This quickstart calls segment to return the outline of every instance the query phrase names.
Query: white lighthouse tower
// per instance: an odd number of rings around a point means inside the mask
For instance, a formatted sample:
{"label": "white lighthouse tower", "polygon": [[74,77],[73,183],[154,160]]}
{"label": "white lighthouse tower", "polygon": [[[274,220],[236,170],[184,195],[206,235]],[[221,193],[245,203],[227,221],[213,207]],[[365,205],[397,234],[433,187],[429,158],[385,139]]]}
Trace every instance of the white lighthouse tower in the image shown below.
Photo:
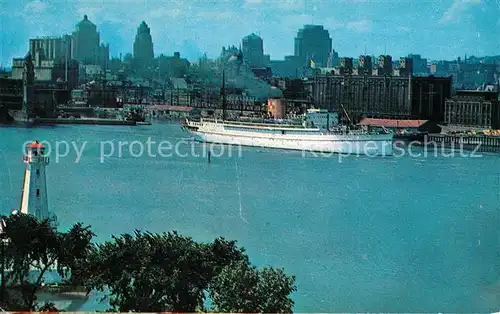
{"label": "white lighthouse tower", "polygon": [[25,166],[24,182],[23,186],[20,212],[26,214],[30,214],[41,220],[49,218],[46,179],[46,167],[49,163],[49,158],[45,154],[45,147],[37,141],[36,141],[26,146],[26,153],[23,159]]}

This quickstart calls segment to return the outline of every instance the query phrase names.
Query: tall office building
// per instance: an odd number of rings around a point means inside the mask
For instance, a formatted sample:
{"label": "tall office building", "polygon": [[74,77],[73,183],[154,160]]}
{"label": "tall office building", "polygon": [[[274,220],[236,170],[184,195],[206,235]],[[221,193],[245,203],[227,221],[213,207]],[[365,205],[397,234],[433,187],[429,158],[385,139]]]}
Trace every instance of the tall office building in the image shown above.
{"label": "tall office building", "polygon": [[133,52],[134,64],[137,70],[141,72],[145,71],[147,69],[153,65],[154,59],[153,45],[152,38],[150,33],[150,29],[146,23],[143,20],[138,28],[133,47]]}
{"label": "tall office building", "polygon": [[100,56],[100,48],[99,44],[100,40],[96,25],[89,21],[87,15],[84,15],[83,20],[76,24],[76,29],[73,35],[72,55],[74,59],[84,64],[99,64]]}
{"label": "tall office building", "polygon": [[242,50],[244,62],[250,66],[250,67],[255,68],[261,67],[264,65],[264,61],[263,42],[262,38],[257,35],[253,33],[242,39]]}
{"label": "tall office building", "polygon": [[332,40],[330,37],[328,30],[324,29],[324,27],[320,25],[305,25],[304,28],[299,30],[296,38],[295,39],[295,44],[294,55],[300,59],[304,64],[304,66],[309,66],[312,59],[316,67],[321,66],[327,66],[329,56],[332,50]]}

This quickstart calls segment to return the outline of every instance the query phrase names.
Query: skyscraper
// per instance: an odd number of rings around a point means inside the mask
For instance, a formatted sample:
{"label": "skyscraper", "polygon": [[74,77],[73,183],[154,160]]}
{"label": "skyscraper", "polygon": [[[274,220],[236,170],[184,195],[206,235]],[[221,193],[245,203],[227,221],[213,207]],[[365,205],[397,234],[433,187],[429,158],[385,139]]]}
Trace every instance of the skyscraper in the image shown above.
{"label": "skyscraper", "polygon": [[326,66],[328,62],[328,58],[332,50],[332,40],[330,37],[329,32],[320,25],[305,25],[304,28],[299,30],[296,38],[295,39],[295,44],[294,55],[299,58],[302,63],[307,67],[312,59],[316,66]]}
{"label": "skyscraper", "polygon": [[87,15],[84,15],[83,20],[76,24],[76,29],[73,33],[72,58],[76,60],[85,64],[99,64],[99,44],[100,40],[96,25],[89,21]]}
{"label": "skyscraper", "polygon": [[252,33],[242,39],[242,50],[244,62],[253,68],[262,67],[264,62],[263,41],[258,35]]}
{"label": "skyscraper", "polygon": [[152,38],[150,34],[150,29],[146,23],[143,20],[138,28],[134,43],[133,50],[134,66],[139,72],[143,72],[153,65],[154,59],[153,45]]}

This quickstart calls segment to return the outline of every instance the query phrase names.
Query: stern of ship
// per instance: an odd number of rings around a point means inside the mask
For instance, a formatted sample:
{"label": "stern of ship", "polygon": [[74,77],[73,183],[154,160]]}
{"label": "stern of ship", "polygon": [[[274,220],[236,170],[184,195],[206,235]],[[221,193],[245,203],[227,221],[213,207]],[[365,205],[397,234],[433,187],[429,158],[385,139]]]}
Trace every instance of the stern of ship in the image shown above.
{"label": "stern of ship", "polygon": [[182,129],[187,131],[190,132],[194,132],[198,130],[199,129],[199,125],[198,125],[192,121],[191,121],[186,118],[180,121],[181,127]]}

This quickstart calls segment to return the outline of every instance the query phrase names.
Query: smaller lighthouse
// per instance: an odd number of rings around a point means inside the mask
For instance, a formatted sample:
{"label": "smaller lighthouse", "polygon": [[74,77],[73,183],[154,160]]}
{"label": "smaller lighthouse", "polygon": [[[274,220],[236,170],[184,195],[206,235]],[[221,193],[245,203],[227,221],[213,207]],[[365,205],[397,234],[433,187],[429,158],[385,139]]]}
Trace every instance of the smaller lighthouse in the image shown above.
{"label": "smaller lighthouse", "polygon": [[26,214],[30,214],[41,220],[49,218],[46,181],[46,167],[49,163],[49,157],[45,155],[45,147],[37,141],[27,145],[25,155],[23,159],[25,166],[24,180],[21,201],[21,205],[20,212]]}

